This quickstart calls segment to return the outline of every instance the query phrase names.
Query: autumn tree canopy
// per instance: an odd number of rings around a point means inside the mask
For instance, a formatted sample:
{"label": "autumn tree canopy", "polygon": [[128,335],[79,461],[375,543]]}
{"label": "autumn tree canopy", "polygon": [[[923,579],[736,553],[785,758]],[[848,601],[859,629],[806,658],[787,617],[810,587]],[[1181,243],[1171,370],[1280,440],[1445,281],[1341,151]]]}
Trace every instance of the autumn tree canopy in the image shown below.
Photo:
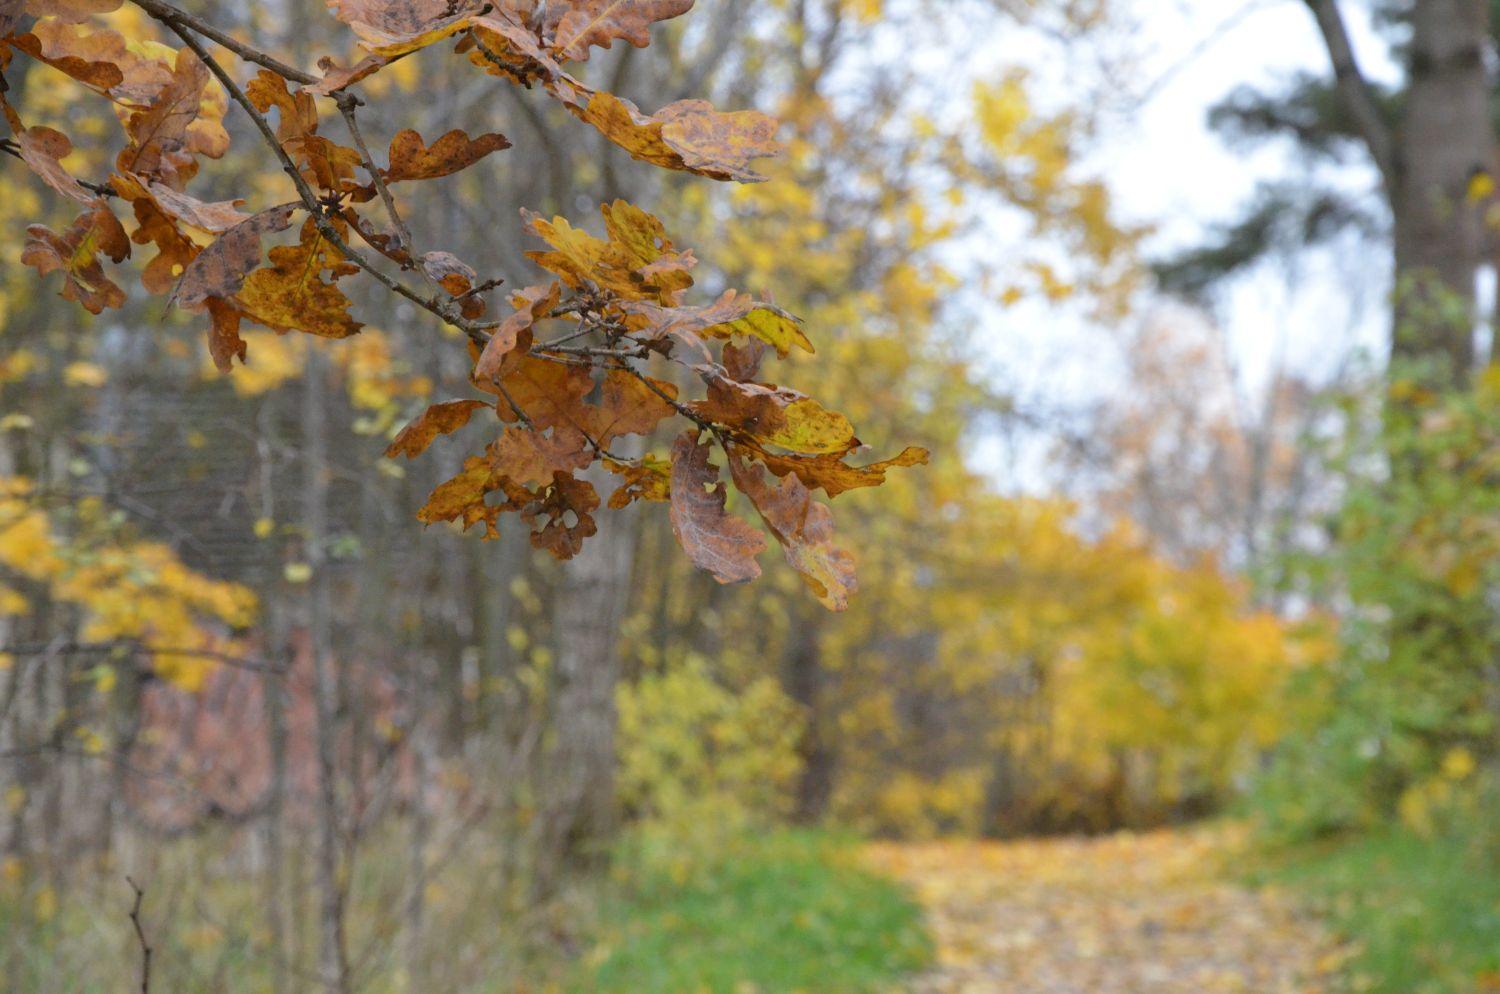
{"label": "autumn tree canopy", "polygon": [[[849,419],[799,391],[764,381],[764,360],[814,349],[799,320],[766,299],[729,288],[715,299],[692,300],[694,253],[673,244],[658,219],[623,200],[603,205],[603,237],[560,218],[524,217],[524,233],[544,246],[527,254],[547,277],[508,293],[504,313],[491,316],[488,297],[504,282],[441,248],[418,246],[398,204],[401,184],[440,180],[510,146],[503,134],[450,131],[429,141],[411,129],[396,134],[382,164],[361,133],[362,83],[414,52],[442,43],[502,84],[539,89],[639,161],[720,181],[758,182],[755,161],[778,153],[775,121],[756,111],[721,112],[702,100],[678,100],[652,114],[568,71],[618,41],[645,48],[653,24],[688,13],[694,0],[330,0],[331,14],[350,28],[367,55],[347,67],[325,56],[310,73],[161,0],[130,0],[144,15],[181,41],[181,49],[127,36],[95,19],[120,7],[123,0],[0,0],[0,71],[18,57],[46,63],[111,103],[121,126],[109,176],[77,176],[65,164],[75,143],[61,130],[25,122],[0,89],[9,135],[1,147],[80,210],[65,231],[29,226],[22,260],[44,277],[61,280],[61,295],[95,314],[127,302],[120,266],[137,251],[150,254],[136,275],[143,289],[208,320],[208,350],[223,373],[248,356],[243,324],[340,340],[361,331],[343,282],[363,277],[428,314],[439,346],[468,348],[475,396],[436,403],[395,437],[387,456],[417,458],[441,437],[487,422],[489,436],[458,474],[435,489],[417,515],[422,522],[455,522],[494,538],[502,514],[518,514],[536,546],[568,560],[597,529],[594,513],[645,501],[669,503],[672,530],[691,561],[725,584],[756,578],[767,538],[728,510],[725,476],[749,502],[819,602],[840,611],[856,586],[852,556],[835,544],[832,513],[815,497],[883,484],[888,469],[925,463],[927,452],[910,447],[890,459],[856,466],[850,459],[863,447]],[[269,203],[264,176],[234,200],[208,201],[188,191],[204,162],[224,157],[231,141],[223,121],[231,103],[248,116],[290,182],[294,197]],[[684,428],[668,453],[630,454],[616,443],[675,419]],[[597,465],[620,480],[606,502],[583,472]],[[340,118],[344,144],[320,130],[330,117]]]}

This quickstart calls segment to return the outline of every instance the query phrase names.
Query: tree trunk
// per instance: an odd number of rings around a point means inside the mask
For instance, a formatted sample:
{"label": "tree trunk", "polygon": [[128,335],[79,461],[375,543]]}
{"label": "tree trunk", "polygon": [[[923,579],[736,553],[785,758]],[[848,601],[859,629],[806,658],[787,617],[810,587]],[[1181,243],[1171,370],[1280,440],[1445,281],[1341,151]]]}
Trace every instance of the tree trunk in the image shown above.
{"label": "tree trunk", "polygon": [[332,652],[332,624],[327,554],[328,530],[328,443],[324,392],[328,389],[327,363],[321,352],[314,350],[309,353],[304,383],[303,412],[305,483],[304,529],[307,561],[311,571],[308,599],[308,629],[314,681],[318,797],[317,808],[318,831],[316,873],[320,904],[320,975],[326,994],[349,994],[348,965],[344,931],[343,898],[339,869],[339,807],[337,785],[337,689]]}
{"label": "tree trunk", "polygon": [[806,723],[798,751],[803,764],[796,800],[796,819],[803,824],[817,823],[825,814],[833,792],[835,755],[828,739],[825,694],[826,680],[821,661],[821,640],[823,617],[804,611],[798,623],[784,673],[783,686],[786,694],[803,709]]}
{"label": "tree trunk", "polygon": [[1475,175],[1494,172],[1495,133],[1489,111],[1490,81],[1486,65],[1490,21],[1489,0],[1414,0],[1408,16],[1411,29],[1404,110],[1399,127],[1391,128],[1357,62],[1338,0],[1305,0],[1314,16],[1331,59],[1341,100],[1380,172],[1394,222],[1394,269],[1396,288],[1392,339],[1392,359],[1418,364],[1415,374],[1439,389],[1461,384],[1474,363],[1476,276],[1487,259],[1483,203],[1469,196]]}
{"label": "tree trunk", "polygon": [[613,830],[615,817],[614,786],[617,717],[615,696],[619,673],[618,636],[628,598],[637,534],[635,514],[616,514],[599,520],[599,531],[565,567],[555,600],[554,625],[558,650],[554,684],[553,743],[544,764],[544,823],[537,855],[536,887],[541,894],[552,890],[559,873],[569,865],[595,857]]}
{"label": "tree trunk", "polygon": [[1408,91],[1404,119],[1398,135],[1396,185],[1392,192],[1395,229],[1396,302],[1392,358],[1429,363],[1432,382],[1443,386],[1461,384],[1474,363],[1476,277],[1487,260],[1483,206],[1468,195],[1475,175],[1494,171],[1495,136],[1489,110],[1490,82],[1485,62],[1489,33],[1488,0],[1417,0],[1413,9]]}

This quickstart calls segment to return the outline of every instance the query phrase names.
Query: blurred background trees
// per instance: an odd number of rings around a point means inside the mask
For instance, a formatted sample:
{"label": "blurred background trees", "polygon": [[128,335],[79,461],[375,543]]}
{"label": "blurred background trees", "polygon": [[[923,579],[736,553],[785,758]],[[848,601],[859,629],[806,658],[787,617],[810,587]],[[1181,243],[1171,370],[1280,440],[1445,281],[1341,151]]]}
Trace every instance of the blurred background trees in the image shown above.
{"label": "blurred background trees", "polygon": [[[1291,92],[1238,92],[1214,116],[1238,139],[1291,134],[1315,163],[1368,155],[1380,187],[1360,190],[1319,170],[1268,185],[1222,238],[1152,267],[1146,228],[1125,216],[1095,152],[1103,105],[1130,73],[1128,4],[894,0],[702,1],[645,52],[620,45],[589,62],[590,79],[650,107],[693,94],[779,116],[788,150],[763,186],[712,188],[641,166],[543,100],[428,51],[394,64],[366,85],[401,98],[373,141],[406,127],[505,131],[517,147],[410,196],[410,216],[483,272],[528,273],[518,209],[583,215],[623,194],[660,214],[683,245],[705,246],[701,284],[775,289],[777,303],[819,327],[818,388],[877,452],[930,448],[930,466],[892,472],[880,495],[848,494],[840,529],[861,560],[861,592],[845,615],[828,615],[779,561],[758,586],[721,587],[677,555],[665,515],[624,511],[571,563],[539,558],[516,529],[484,544],[411,522],[408,510],[460,467],[453,451],[411,464],[377,459],[391,435],[469,372],[416,334],[410,308],[356,299],[365,331],[339,344],[248,332],[249,364],[221,377],[206,356],[199,323],[140,299],[92,321],[36,286],[8,244],[0,272],[0,952],[7,991],[112,990],[134,954],[118,901],[123,870],[149,881],[163,991],[613,989],[644,982],[631,952],[636,904],[775,867],[765,840],[790,823],[901,837],[1134,829],[1222,812],[1253,791],[1268,821],[1295,838],[1406,818],[1415,830],[1478,817],[1480,768],[1495,757],[1493,395],[1475,275],[1491,262],[1483,232],[1493,200],[1488,74],[1467,58],[1493,44],[1479,22],[1412,19],[1462,2],[1379,6],[1394,60],[1414,70],[1397,90],[1352,78],[1328,4],[1308,3],[1341,73],[1292,81]],[[1285,363],[1253,386],[1213,320],[1212,293],[1263,256],[1349,236],[1390,242],[1398,288],[1391,373],[1350,362],[1332,384]],[[993,371],[1010,323],[1036,316],[1104,328],[1122,356],[1112,396],[1041,406]],[[298,4],[218,5],[214,18],[306,62],[346,37],[322,10]],[[6,71],[13,104],[81,135],[112,127],[54,71],[17,62]],[[920,962],[921,939],[881,917],[899,898],[875,886],[858,921],[896,963]],[[48,200],[14,169],[0,211],[11,230],[49,217]],[[1009,56],[1012,45],[1046,49],[1077,75],[1062,96]],[[804,881],[828,871],[814,836],[792,836]],[[247,177],[267,169],[246,141],[227,165]],[[147,32],[129,6],[107,17]]]}

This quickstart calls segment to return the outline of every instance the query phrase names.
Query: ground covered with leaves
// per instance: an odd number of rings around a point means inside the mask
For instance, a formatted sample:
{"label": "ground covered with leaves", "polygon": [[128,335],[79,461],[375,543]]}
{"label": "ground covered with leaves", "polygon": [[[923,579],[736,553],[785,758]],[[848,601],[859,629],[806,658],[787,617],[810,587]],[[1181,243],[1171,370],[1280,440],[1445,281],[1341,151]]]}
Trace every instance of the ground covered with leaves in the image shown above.
{"label": "ground covered with leaves", "polygon": [[1098,839],[1057,839],[1003,843],[946,843],[875,846],[870,852],[871,865],[907,883],[926,908],[938,950],[938,964],[912,984],[917,994],[1199,994],[1222,991],[1261,994],[1310,994],[1337,989],[1334,979],[1344,964],[1345,954],[1290,896],[1271,889],[1251,890],[1234,882],[1234,867],[1243,847],[1236,833],[1216,830],[1117,835]]}

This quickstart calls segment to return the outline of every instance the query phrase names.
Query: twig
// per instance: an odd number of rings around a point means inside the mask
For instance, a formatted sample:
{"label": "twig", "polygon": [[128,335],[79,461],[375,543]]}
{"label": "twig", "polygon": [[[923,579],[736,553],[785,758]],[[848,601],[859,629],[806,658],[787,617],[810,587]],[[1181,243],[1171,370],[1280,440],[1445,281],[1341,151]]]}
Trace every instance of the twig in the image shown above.
{"label": "twig", "polygon": [[[112,198],[118,196],[117,191],[105,184],[99,184],[76,178],[73,179],[83,188],[102,198]],[[19,145],[11,139],[0,139],[0,151],[24,161]]]}
{"label": "twig", "polygon": [[158,656],[200,658],[235,668],[281,676],[287,672],[286,667],[265,661],[211,650],[186,647],[157,647],[131,638],[110,641],[92,642],[43,642],[0,645],[0,654],[23,657],[53,655],[87,655],[137,652],[147,656]]}
{"label": "twig", "polygon": [[[410,231],[400,214],[381,171],[375,163],[372,154],[365,141],[357,121],[356,110],[358,98],[346,92],[341,92],[334,98],[362,160],[362,164],[371,177],[374,185],[395,227],[402,246],[409,255],[415,255],[414,242]],[[417,263],[417,268],[425,274],[425,270]]]}
{"label": "twig", "polygon": [[629,364],[622,361],[617,367],[633,376],[641,382],[651,391],[675,409],[679,414],[695,423],[701,428],[710,432],[722,441],[723,435],[719,427],[682,404],[678,400],[659,388],[652,379]]}
{"label": "twig", "polygon": [[163,20],[164,24],[184,42],[199,57],[236,103],[246,111],[294,184],[300,199],[313,220],[320,234],[352,263],[369,274],[388,289],[464,331],[470,339],[481,345],[488,341],[488,335],[445,305],[436,300],[424,297],[383,272],[361,253],[351,247],[330,222],[319,199],[279,141],[269,123],[244,92],[201,42],[186,27],[174,20]]}
{"label": "twig", "polygon": [[126,880],[134,892],[134,901],[129,915],[142,955],[140,994],[149,994],[152,950],[147,940],[140,917],[144,895],[144,890],[127,875]]}
{"label": "twig", "polygon": [[162,0],[131,0],[134,4],[155,19],[175,30],[180,27],[192,30],[214,41],[243,59],[260,65],[283,77],[305,85],[314,85],[321,82],[321,78],[280,61],[270,55],[242,42],[198,17]]}

